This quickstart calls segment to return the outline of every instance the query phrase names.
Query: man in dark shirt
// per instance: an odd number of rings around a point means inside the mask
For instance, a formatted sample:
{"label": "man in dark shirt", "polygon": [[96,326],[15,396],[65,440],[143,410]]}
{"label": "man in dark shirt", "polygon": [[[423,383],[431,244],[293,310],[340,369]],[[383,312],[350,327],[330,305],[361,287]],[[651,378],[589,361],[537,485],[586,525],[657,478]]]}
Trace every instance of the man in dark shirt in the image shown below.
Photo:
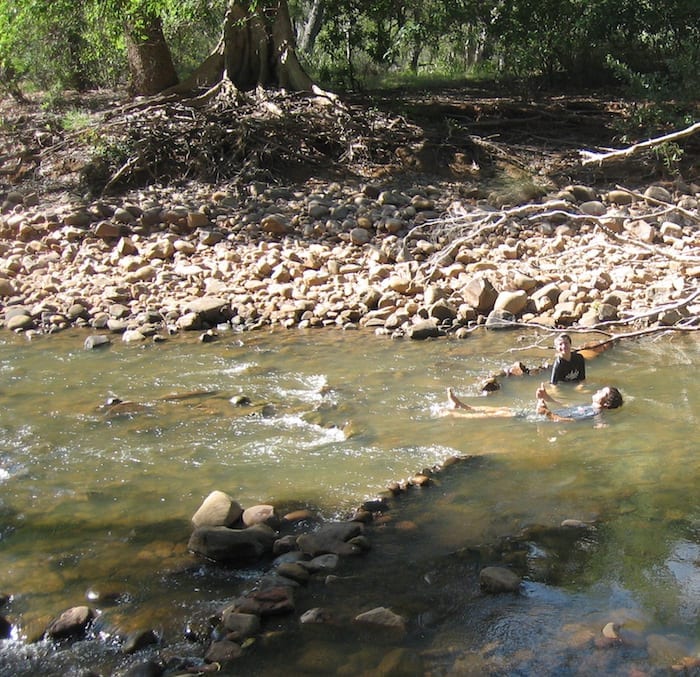
{"label": "man in dark shirt", "polygon": [[559,382],[580,382],[585,380],[585,361],[583,356],[579,353],[571,350],[571,337],[567,334],[560,334],[555,341],[555,348],[557,352],[557,356],[552,368],[550,383],[555,384]]}

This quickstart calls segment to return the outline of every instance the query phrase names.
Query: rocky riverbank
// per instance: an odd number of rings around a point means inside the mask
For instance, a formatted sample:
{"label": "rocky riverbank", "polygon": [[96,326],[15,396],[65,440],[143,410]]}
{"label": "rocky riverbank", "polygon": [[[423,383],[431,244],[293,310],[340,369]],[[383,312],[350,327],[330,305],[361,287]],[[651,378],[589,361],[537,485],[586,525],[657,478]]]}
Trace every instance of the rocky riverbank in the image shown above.
{"label": "rocky riverbank", "polygon": [[[18,180],[27,156],[42,158],[35,168],[38,183],[22,182],[0,188],[0,323],[5,330],[36,338],[73,326],[88,329],[92,348],[118,340],[137,342],[160,340],[183,332],[198,332],[202,340],[214,340],[221,329],[300,328],[365,329],[392,336],[418,339],[449,334],[466,337],[477,327],[531,323],[546,327],[612,331],[617,327],[696,329],[699,320],[698,279],[700,272],[700,185],[678,181],[655,183],[567,185],[532,167],[520,177],[501,182],[472,162],[471,145],[503,152],[491,141],[472,136],[484,121],[473,111],[474,126],[457,146],[441,142],[450,171],[435,177],[390,170],[356,172],[345,169],[343,179],[255,181],[180,184],[179,189],[154,187],[99,199],[78,196],[78,181],[61,193],[41,189],[41,179],[51,170],[42,143],[58,149],[61,170],[78,172],[62,138],[47,140],[44,128],[31,135],[34,154],[23,151],[11,177]],[[366,567],[372,555],[370,538],[385,519],[390,500],[365,505],[349,523],[304,526],[305,515],[284,518],[282,530],[232,515],[195,526],[188,548],[210,559],[230,562],[233,547],[281,559],[260,584],[221,610],[214,622],[194,628],[186,650],[164,645],[156,628],[145,623],[133,634],[120,627],[113,629],[120,653],[158,652],[158,660],[143,662],[135,657],[134,674],[204,672],[246,657],[248,646],[269,647],[277,663],[280,634],[274,627],[259,634],[260,619],[295,609],[292,589],[311,590],[311,596],[359,559]],[[374,635],[423,630],[418,621],[409,627],[387,607],[374,607],[364,617],[338,623],[327,606],[305,601],[301,626],[353,635],[359,623]],[[58,641],[92,632],[97,608],[115,600],[94,598],[87,605],[69,609],[46,627],[46,636]],[[353,673],[422,674],[419,656],[396,641]],[[418,142],[414,128],[400,127],[400,139],[381,147],[387,164],[400,156],[404,169],[415,167]],[[625,637],[610,621],[594,639],[596,646],[639,645],[639,637]],[[326,643],[310,643],[297,670],[312,673],[331,652]],[[470,591],[518,589],[518,581],[495,578],[459,580]],[[272,145],[287,149],[291,163],[307,158],[314,147],[280,135]],[[339,121],[353,145],[363,132],[369,112],[365,107],[350,128],[347,115]],[[453,669],[480,672],[489,669],[461,646]],[[306,109],[296,119],[305,121],[299,137],[307,140],[319,122]],[[228,177],[248,162],[250,144],[238,143],[245,152],[233,157]],[[180,127],[169,137],[173,150],[190,160],[189,146],[174,143],[182,136]],[[588,533],[584,524],[568,520],[560,526],[565,535]],[[398,127],[389,118],[370,124],[385,136]],[[129,123],[142,132],[145,117],[160,118],[149,109]],[[0,616],[0,637],[12,637],[12,622]],[[461,105],[438,113],[464,119],[466,109]],[[428,471],[415,477],[411,487],[431,483]],[[268,157],[268,136],[259,133],[262,156]],[[194,137],[192,114],[179,123]],[[218,131],[227,145],[230,132],[227,121]],[[697,657],[690,657],[680,667],[697,668]],[[585,131],[606,126],[596,117]],[[392,487],[390,494],[403,494],[408,487]],[[476,563],[467,561],[465,572],[476,571]],[[577,130],[591,117],[578,116]],[[398,532],[408,534],[413,526],[405,523]],[[610,140],[585,139],[603,147]],[[189,172],[168,174],[173,182]],[[269,519],[264,510],[257,510],[262,523]],[[537,543],[537,534],[528,534],[528,544]],[[340,665],[348,659],[337,649]]]}
{"label": "rocky riverbank", "polygon": [[[389,486],[382,496],[364,502],[345,521],[325,521],[313,511],[304,507],[281,515],[274,506],[265,504],[243,508],[231,495],[219,490],[211,491],[192,516],[187,551],[205,567],[248,571],[248,578],[237,588],[221,584],[230,599],[205,618],[196,612],[184,619],[184,638],[165,636],[161,628],[143,625],[152,621],[149,614],[110,614],[110,610],[123,605],[130,596],[124,589],[86,590],[86,603],[66,609],[52,618],[33,636],[25,637],[27,647],[42,645],[43,649],[29,658],[11,654],[7,673],[0,666],[0,675],[44,672],[43,652],[61,662],[65,660],[65,647],[94,645],[88,659],[81,652],[79,660],[91,666],[82,668],[81,675],[105,674],[106,666],[116,667],[110,674],[128,677],[142,675],[228,673],[245,661],[278,663],[275,646],[298,642],[299,626],[308,637],[323,636],[324,629],[344,628],[347,633],[368,633],[380,641],[380,655],[391,663],[393,654],[419,661],[409,674],[422,674],[418,654],[401,647],[410,630],[410,620],[381,605],[348,618],[345,605],[318,606],[322,589],[357,579],[378,529],[390,522],[400,495],[426,488],[445,467],[470,460],[466,457],[452,457],[442,466],[426,469],[408,480]],[[519,592],[523,578],[505,566],[484,566],[472,584],[487,595]],[[15,628],[27,630],[18,617],[6,617],[0,613],[0,640],[14,640]],[[314,656],[317,649],[312,641],[300,660],[321,666],[337,659],[331,655]],[[186,564],[181,572],[189,578],[197,577],[197,565]],[[10,600],[13,594],[1,594],[0,612]],[[79,658],[73,656],[69,664],[77,666]],[[360,563],[349,569],[349,559]]]}
{"label": "rocky riverbank", "polygon": [[427,337],[453,332],[465,336],[477,324],[534,323],[550,327],[608,328],[623,324],[640,326],[696,326],[700,310],[697,295],[700,272],[700,186],[681,183],[605,189],[576,185],[534,196],[521,190],[485,190],[473,184],[404,182],[398,183],[309,183],[295,187],[252,183],[246,192],[196,185],[180,190],[154,188],[108,200],[78,201],[65,194],[47,204],[40,195],[19,189],[5,193],[0,220],[0,295],[4,328],[31,336],[76,326],[138,342],[184,331],[215,331],[223,326],[249,330],[269,326],[292,328],[367,328],[397,336]]}

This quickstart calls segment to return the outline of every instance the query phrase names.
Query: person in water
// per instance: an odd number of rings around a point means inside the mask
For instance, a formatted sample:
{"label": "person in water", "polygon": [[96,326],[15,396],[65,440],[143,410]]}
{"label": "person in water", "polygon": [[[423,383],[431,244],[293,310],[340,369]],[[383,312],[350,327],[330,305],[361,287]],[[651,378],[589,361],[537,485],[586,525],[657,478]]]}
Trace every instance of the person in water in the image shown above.
{"label": "person in water", "polygon": [[616,387],[606,386],[593,393],[590,405],[580,405],[556,412],[551,411],[548,405],[550,403],[561,406],[560,402],[550,396],[543,382],[536,391],[537,405],[537,413],[545,416],[551,420],[562,421],[570,421],[589,418],[598,414],[605,409],[614,409],[622,406],[623,400],[621,392]]}
{"label": "person in water", "polygon": [[585,360],[582,354],[577,351],[572,351],[571,346],[571,337],[567,334],[560,334],[555,340],[554,345],[557,355],[551,371],[550,383],[554,385],[560,382],[565,382],[574,383],[584,381],[586,377],[585,372]]}
{"label": "person in water", "polygon": [[[610,386],[605,386],[592,395],[591,405],[580,405],[556,411],[550,409],[548,404],[562,405],[547,392],[544,382],[536,391],[536,413],[554,421],[573,421],[591,418],[605,409],[614,409],[623,405],[623,397],[617,388]],[[448,388],[447,394],[448,400],[448,408],[443,411],[443,415],[480,418],[481,417],[501,417],[510,418],[523,415],[523,412],[509,407],[471,406],[461,401],[455,394],[452,388]]]}

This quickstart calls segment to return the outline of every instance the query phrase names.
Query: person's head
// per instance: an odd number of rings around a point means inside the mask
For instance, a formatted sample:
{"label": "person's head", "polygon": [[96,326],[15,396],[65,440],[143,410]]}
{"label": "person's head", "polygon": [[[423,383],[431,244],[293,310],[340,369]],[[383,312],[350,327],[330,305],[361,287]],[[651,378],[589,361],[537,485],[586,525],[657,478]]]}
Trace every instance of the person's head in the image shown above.
{"label": "person's head", "polygon": [[557,336],[554,342],[555,349],[559,355],[569,355],[571,351],[571,337],[567,334],[562,334]]}
{"label": "person's head", "polygon": [[617,388],[611,386],[607,386],[597,391],[592,397],[593,404],[602,409],[614,409],[622,406],[623,400],[621,393]]}

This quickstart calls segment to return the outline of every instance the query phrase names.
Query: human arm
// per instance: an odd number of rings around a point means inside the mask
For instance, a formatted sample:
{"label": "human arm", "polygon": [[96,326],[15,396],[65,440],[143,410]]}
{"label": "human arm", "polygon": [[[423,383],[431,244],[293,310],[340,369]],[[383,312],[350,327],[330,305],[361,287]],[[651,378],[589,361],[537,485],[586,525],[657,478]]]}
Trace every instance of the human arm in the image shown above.
{"label": "human arm", "polygon": [[544,382],[542,382],[536,392],[536,398],[538,401],[538,407],[541,400],[543,403],[550,402],[558,405],[562,404],[555,399],[547,392],[546,387]]}
{"label": "human arm", "polygon": [[560,422],[567,422],[576,420],[570,417],[564,417],[557,414],[551,411],[547,405],[546,401],[544,399],[538,398],[537,403],[536,410],[539,415],[543,415],[550,420]]}
{"label": "human arm", "polygon": [[559,379],[558,374],[558,370],[560,362],[559,358],[556,358],[552,366],[550,377],[550,384],[555,385]]}

